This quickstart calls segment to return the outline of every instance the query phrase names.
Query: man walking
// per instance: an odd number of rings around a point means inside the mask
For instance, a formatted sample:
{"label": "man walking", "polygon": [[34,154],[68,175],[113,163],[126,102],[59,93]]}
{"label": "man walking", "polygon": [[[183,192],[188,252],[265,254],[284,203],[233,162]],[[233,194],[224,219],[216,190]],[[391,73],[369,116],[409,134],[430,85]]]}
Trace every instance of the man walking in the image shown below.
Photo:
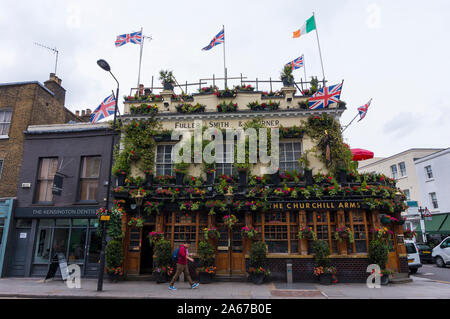
{"label": "man walking", "polygon": [[193,262],[193,258],[189,257],[188,250],[189,246],[190,248],[190,242],[186,241],[179,248],[177,264],[176,272],[171,281],[169,287],[170,290],[177,290],[174,286],[175,281],[176,281],[182,272],[184,272],[184,275],[187,279],[192,289],[198,288],[199,284],[192,281],[187,263],[187,261]]}

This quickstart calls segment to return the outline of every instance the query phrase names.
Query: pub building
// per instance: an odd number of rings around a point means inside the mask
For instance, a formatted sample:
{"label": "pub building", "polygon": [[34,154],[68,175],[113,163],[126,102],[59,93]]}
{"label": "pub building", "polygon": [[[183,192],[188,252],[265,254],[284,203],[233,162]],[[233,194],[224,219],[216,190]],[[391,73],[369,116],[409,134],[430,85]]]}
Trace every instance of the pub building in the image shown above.
{"label": "pub building", "polygon": [[[221,238],[209,241],[215,246],[216,278],[230,277],[236,280],[246,278],[251,240],[242,236],[241,230],[245,225],[257,228],[259,232],[255,240],[263,240],[268,248],[266,264],[273,280],[286,280],[287,264],[292,264],[293,281],[314,281],[313,239],[299,238],[298,233],[305,226],[311,227],[319,240],[326,241],[330,247],[332,264],[337,268],[339,282],[361,282],[367,279],[368,249],[374,230],[385,226],[392,232],[385,236],[389,246],[388,268],[397,272],[409,272],[401,225],[392,223],[386,225],[381,222],[388,216],[400,218],[403,202],[394,182],[382,176],[372,176],[366,183],[348,171],[339,175],[331,170],[337,159],[326,157],[327,151],[333,153],[336,142],[326,145],[322,154],[323,140],[308,135],[309,130],[328,122],[330,138],[342,142],[342,137],[330,135],[335,124],[340,135],[339,118],[345,110],[345,103],[340,101],[318,110],[309,110],[306,101],[311,97],[306,90],[300,92],[293,86],[285,86],[275,93],[263,92],[242,83],[233,90],[220,90],[214,86],[199,88],[198,93],[181,97],[167,87],[158,94],[153,93],[153,88],[146,88],[142,85],[125,98],[123,116],[122,155],[131,154],[126,165],[121,162],[115,169],[127,173],[127,183],[120,177],[117,182],[124,187],[115,189],[113,196],[120,201],[125,213],[122,217],[124,258],[123,267],[125,276],[129,278],[152,274],[154,251],[147,238],[150,231],[162,232],[174,249],[186,240],[192,241],[190,251],[196,257],[199,242],[204,239],[204,229],[216,227]],[[203,164],[189,164],[184,176],[177,172],[173,151],[176,141],[170,140],[172,130],[193,131],[199,120],[203,127],[221,129],[244,127],[248,121],[254,121],[268,128],[280,128],[279,153],[279,173],[264,176],[264,170],[261,164],[250,165],[246,175],[239,172],[224,144],[224,161],[216,160],[214,173],[208,172]],[[134,130],[141,129],[140,137],[149,128],[145,126],[160,125],[148,147],[139,149],[140,142],[133,143]],[[336,239],[335,230],[342,227],[349,227],[354,236],[354,241]],[[367,194],[365,189],[380,192],[390,187],[389,200],[381,199],[380,193]],[[223,218],[230,214],[236,215],[237,221],[230,229]],[[221,201],[224,209],[215,208],[211,214],[211,200]],[[136,216],[143,218],[143,227],[138,227],[129,219]],[[307,153],[308,169],[298,161]],[[199,264],[197,257],[191,266],[193,277]],[[339,192],[333,193],[334,179],[339,182]],[[154,160],[146,169],[153,172],[144,172],[145,161]],[[145,198],[137,201],[135,195],[141,192]],[[310,84],[302,81],[302,87]]]}
{"label": "pub building", "polygon": [[21,167],[17,196],[12,225],[6,251],[6,276],[19,277],[45,277],[53,257],[59,253],[63,254],[68,264],[80,265],[82,277],[96,277],[98,273],[98,264],[101,247],[101,239],[97,233],[98,221],[96,214],[98,208],[105,205],[105,199],[107,192],[112,132],[108,123],[95,124],[87,123],[75,123],[73,124],[39,125],[30,125],[25,132],[24,152]]}

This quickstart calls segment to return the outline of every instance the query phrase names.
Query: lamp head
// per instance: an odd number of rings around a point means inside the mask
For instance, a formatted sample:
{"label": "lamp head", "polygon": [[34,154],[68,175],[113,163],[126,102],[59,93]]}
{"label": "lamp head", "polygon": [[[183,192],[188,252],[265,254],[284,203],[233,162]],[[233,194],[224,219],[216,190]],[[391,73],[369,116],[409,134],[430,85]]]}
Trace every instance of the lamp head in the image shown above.
{"label": "lamp head", "polygon": [[103,59],[101,59],[97,61],[97,64],[104,70],[109,72],[111,69],[109,64]]}

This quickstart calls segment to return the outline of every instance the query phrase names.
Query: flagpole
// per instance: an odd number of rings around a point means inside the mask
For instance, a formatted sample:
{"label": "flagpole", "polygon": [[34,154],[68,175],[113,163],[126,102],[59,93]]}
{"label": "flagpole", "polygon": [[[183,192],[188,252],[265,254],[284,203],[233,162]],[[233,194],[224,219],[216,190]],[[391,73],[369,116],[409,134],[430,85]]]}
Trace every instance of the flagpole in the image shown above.
{"label": "flagpole", "polygon": [[302,54],[303,60],[303,66],[304,70],[305,82],[307,82],[306,67],[305,61],[304,54]]}
{"label": "flagpole", "polygon": [[137,87],[139,91],[140,79],[141,68],[142,56],[143,50],[144,38],[143,33],[143,29],[141,26],[141,39],[140,56],[139,65],[138,76]]}
{"label": "flagpole", "polygon": [[226,68],[225,51],[225,37],[224,24],[223,27],[224,40],[223,45],[224,43],[223,48],[224,65],[224,70],[225,86],[225,90],[227,87],[227,72]]}
{"label": "flagpole", "polygon": [[315,25],[316,35],[318,46],[321,63],[321,66],[323,75],[324,87],[325,85],[325,75],[324,71],[323,62],[321,51],[319,39],[317,25],[314,12],[313,13],[314,21]]}
{"label": "flagpole", "polygon": [[[359,112],[358,112],[348,125],[346,125],[342,131],[342,133],[349,127],[359,114]],[[372,100],[372,98],[371,98],[367,104],[370,104]]]}

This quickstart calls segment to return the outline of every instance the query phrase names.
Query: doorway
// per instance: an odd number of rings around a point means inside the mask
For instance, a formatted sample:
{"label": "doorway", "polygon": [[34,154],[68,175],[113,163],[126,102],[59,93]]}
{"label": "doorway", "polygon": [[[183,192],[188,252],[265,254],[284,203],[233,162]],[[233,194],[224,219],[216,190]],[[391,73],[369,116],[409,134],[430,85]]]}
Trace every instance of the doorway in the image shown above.
{"label": "doorway", "polygon": [[147,237],[149,233],[155,230],[155,225],[144,225],[143,229],[142,230],[141,251],[140,266],[140,274],[151,274],[153,271],[153,261],[154,249],[154,245],[150,245],[150,243],[148,237]]}
{"label": "doorway", "polygon": [[[386,241],[388,248],[388,261],[386,267],[388,269],[393,270],[398,272],[400,268],[399,265],[399,257],[397,251],[397,241],[395,235],[389,234],[387,239]],[[388,229],[393,232],[393,227],[389,224]]]}
{"label": "doorway", "polygon": [[241,229],[244,225],[244,220],[243,216],[238,216],[238,223],[234,225],[231,229],[226,225],[222,223],[218,224],[217,228],[220,234],[220,238],[218,240],[216,258],[216,274],[225,274],[232,275],[245,273],[245,260],[244,256]]}
{"label": "doorway", "polygon": [[[30,240],[31,228],[16,228],[14,232],[13,239],[13,247],[12,251],[13,251],[10,261],[10,265],[8,271],[8,276],[15,277],[21,277],[25,276],[26,261],[27,249],[29,245]],[[31,220],[30,225],[31,227]]]}

